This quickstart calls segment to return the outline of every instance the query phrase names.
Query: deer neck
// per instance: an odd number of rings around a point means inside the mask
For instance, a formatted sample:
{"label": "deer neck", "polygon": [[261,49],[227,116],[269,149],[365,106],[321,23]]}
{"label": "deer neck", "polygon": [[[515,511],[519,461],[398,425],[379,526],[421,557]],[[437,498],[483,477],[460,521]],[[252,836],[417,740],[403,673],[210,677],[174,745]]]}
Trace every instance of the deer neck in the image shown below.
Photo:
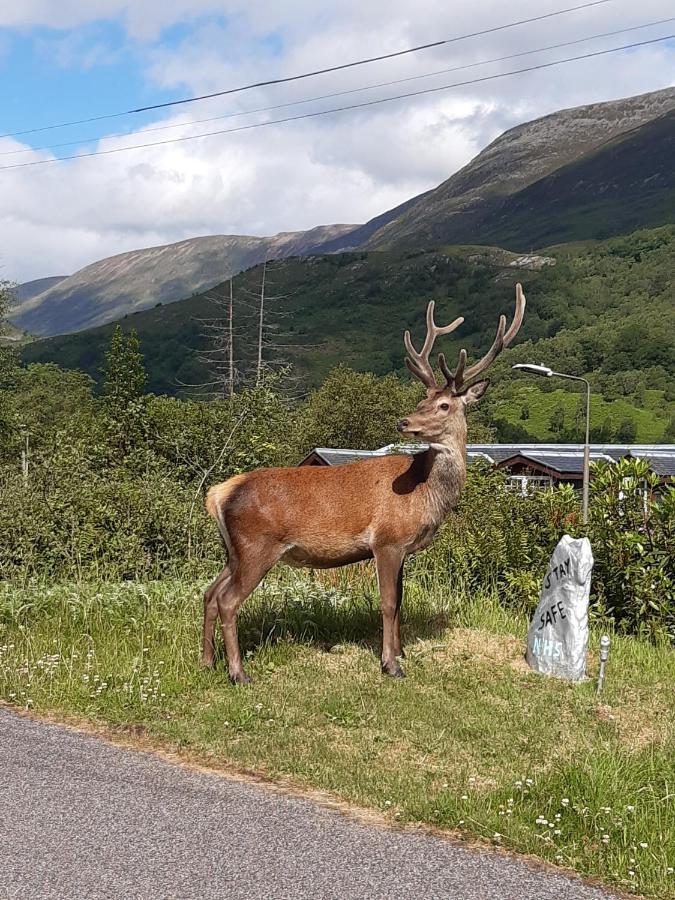
{"label": "deer neck", "polygon": [[428,500],[432,517],[439,525],[458,501],[466,479],[466,461],[465,446],[456,444],[433,444],[428,451],[428,476],[426,484]]}

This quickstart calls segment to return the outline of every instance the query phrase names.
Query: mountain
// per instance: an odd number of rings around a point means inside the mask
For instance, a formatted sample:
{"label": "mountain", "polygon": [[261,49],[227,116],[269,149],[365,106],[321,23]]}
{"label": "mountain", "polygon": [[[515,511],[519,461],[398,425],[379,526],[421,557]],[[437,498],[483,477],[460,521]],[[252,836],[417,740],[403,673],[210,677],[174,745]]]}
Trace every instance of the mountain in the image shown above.
{"label": "mountain", "polygon": [[[315,247],[353,228],[347,225],[320,226],[305,232],[285,232],[272,237],[219,235],[195,238],[167,245],[123,253],[94,263],[65,278],[43,279],[20,286],[16,292],[20,301],[11,313],[15,326],[41,336],[82,330],[161,303],[171,303],[209,287],[270,257],[279,258],[311,252]],[[41,282],[46,284],[46,290],[36,291]]]}
{"label": "mountain", "polygon": [[17,302],[24,302],[29,301],[64,280],[68,276],[52,276],[34,280],[15,286],[12,290]]}
{"label": "mountain", "polygon": [[[672,186],[673,169],[672,138],[675,87],[634,97],[564,110],[518,126],[501,135],[467,165],[435,189],[341,237],[323,248],[333,250],[361,248],[370,250],[437,246],[443,243],[493,243],[523,251],[556,240],[599,239],[643,226],[675,221],[675,207],[671,196],[659,198],[663,178]],[[569,223],[558,236],[546,224],[559,210],[550,206],[565,203]],[[507,217],[518,210],[522,223],[514,229]],[[658,136],[660,150],[650,157],[649,143]],[[575,188],[574,202],[569,202],[564,192],[571,186]],[[647,187],[650,199],[646,202],[641,188]],[[623,210],[620,222],[615,219],[616,209]],[[652,197],[657,197],[658,209],[651,207]],[[623,138],[630,145],[618,151]],[[613,170],[617,160],[622,168]],[[611,203],[606,193],[611,187]]]}
{"label": "mountain", "polygon": [[[624,420],[633,409],[640,440],[662,440],[675,418],[675,288],[671,279],[675,263],[675,225],[605,241],[555,246],[544,257],[522,256],[492,247],[451,247],[428,251],[396,251],[360,252],[281,260],[268,266],[267,277],[271,295],[285,298],[267,305],[276,347],[266,352],[290,361],[304,386],[320,385],[330,369],[339,364],[384,375],[395,370],[404,374],[402,333],[407,328],[419,339],[427,299],[435,298],[439,324],[462,314],[467,318],[461,329],[442,343],[450,361],[464,345],[472,356],[485,351],[491,343],[500,312],[511,316],[515,281],[523,281],[529,305],[517,345],[493,368],[496,384],[486,400],[493,422],[505,422],[512,437],[528,423],[509,419],[517,401],[518,416],[526,404],[515,387],[547,391],[563,384],[518,381],[509,373],[512,362],[543,361],[561,371],[592,376],[596,396],[603,395]],[[220,315],[206,293],[169,305],[140,312],[122,319],[122,329],[137,329],[149,376],[148,388],[156,393],[190,393],[188,386],[210,381],[202,360],[211,343],[201,321]],[[56,362],[64,367],[84,369],[97,379],[114,326],[110,325],[36,342],[23,349],[24,362]],[[257,325],[250,309],[250,295],[260,290],[261,265],[235,279],[235,364],[245,374],[252,375]],[[542,430],[538,407],[531,397],[532,426]],[[575,395],[559,417],[574,419]],[[596,408],[606,417],[608,406],[598,403]],[[553,397],[556,408],[566,406]]]}
{"label": "mountain", "polygon": [[429,249],[447,244],[500,246],[515,251],[527,251],[556,243],[603,238],[645,227],[675,222],[675,87],[639,96],[560,111],[509,130],[494,141],[470,163],[439,186],[376,217],[364,225],[333,225],[302,232],[282,233],[271,238],[217,235],[121,254],[93,264],[37,293],[26,284],[26,294],[11,318],[19,328],[44,336],[90,328],[160,304],[172,303],[205,289],[266,259],[359,250],[398,251]]}

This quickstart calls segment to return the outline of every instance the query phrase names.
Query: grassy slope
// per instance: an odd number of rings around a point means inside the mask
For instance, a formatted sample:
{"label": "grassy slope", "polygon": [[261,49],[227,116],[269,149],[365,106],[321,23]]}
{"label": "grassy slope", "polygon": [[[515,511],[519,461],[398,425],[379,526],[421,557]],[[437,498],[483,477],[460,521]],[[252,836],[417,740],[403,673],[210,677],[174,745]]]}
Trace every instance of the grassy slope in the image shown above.
{"label": "grassy slope", "polygon": [[[578,415],[581,396],[560,389],[545,393],[532,384],[520,383],[510,393],[508,403],[502,403],[494,415],[496,421],[504,421],[524,427],[535,439],[544,441],[556,438],[551,423],[558,419],[560,410],[564,410],[564,424],[569,427],[576,423],[580,432],[583,420]],[[663,441],[665,430],[675,414],[675,401],[665,401],[663,391],[647,389],[644,393],[644,405],[639,407],[623,398],[607,401],[600,396],[593,396],[591,408],[591,427],[600,428],[608,418],[613,422],[621,422],[628,419],[634,422],[637,428],[636,439],[637,443],[658,443]],[[527,409],[530,417],[522,419],[523,409]]]}
{"label": "grassy slope", "polygon": [[675,112],[671,112],[609,143],[592,154],[560,170],[512,196],[494,210],[478,225],[484,240],[508,247],[534,246],[590,238],[600,239],[629,232],[639,227],[660,225],[672,221],[675,208],[675,167],[671,164],[675,154]]}
{"label": "grassy slope", "polygon": [[[369,570],[351,569],[336,576],[314,579],[285,570],[270,579],[241,612],[241,637],[254,683],[251,689],[232,689],[223,670],[208,674],[197,669],[202,585],[173,583],[11,588],[0,589],[0,697],[18,706],[81,716],[125,728],[212,765],[232,765],[328,791],[356,804],[374,808],[393,821],[427,823],[522,851],[655,897],[672,896],[673,876],[666,871],[675,856],[675,807],[669,799],[675,779],[675,657],[670,650],[615,636],[605,694],[598,702],[592,681],[575,687],[530,673],[521,659],[527,620],[503,611],[491,597],[471,599],[441,583],[424,590],[409,578],[404,621],[408,679],[398,683],[381,677],[375,653],[379,624],[374,578]],[[591,654],[591,675],[597,672],[597,658]]]}
{"label": "grassy slope", "polygon": [[[510,309],[514,281],[523,279],[528,297],[528,312],[517,346],[494,372],[498,382],[513,361],[540,359],[573,374],[597,373],[595,391],[606,389],[601,380],[627,373],[626,406],[617,405],[609,414],[618,422],[628,414],[636,420],[641,433],[663,434],[667,423],[639,410],[640,403],[630,397],[632,373],[660,365],[663,390],[674,382],[675,356],[671,336],[675,331],[675,289],[671,280],[675,259],[675,225],[601,243],[582,243],[552,248],[558,264],[537,272],[513,269],[507,265],[514,256],[498,250],[452,247],[441,251],[409,253],[358,253],[283,261],[270,267],[269,292],[286,298],[268,303],[273,313],[284,313],[278,320],[280,352],[292,361],[306,384],[317,385],[337,362],[376,372],[404,371],[401,334],[406,327],[419,335],[425,300],[436,298],[439,322],[463,313],[467,319],[461,331],[443,343],[451,359],[464,344],[470,353],[484,350],[490,343],[499,312]],[[181,385],[208,380],[194,350],[207,345],[198,319],[219,314],[205,296],[199,296],[124,318],[121,325],[138,329],[150,374],[149,389],[158,392],[177,392]],[[54,360],[67,367],[82,368],[97,378],[112,326],[32,343],[23,353],[25,362]],[[251,296],[260,287],[260,267],[248,271],[236,280],[239,364],[244,368],[250,356],[255,319],[250,310]]]}

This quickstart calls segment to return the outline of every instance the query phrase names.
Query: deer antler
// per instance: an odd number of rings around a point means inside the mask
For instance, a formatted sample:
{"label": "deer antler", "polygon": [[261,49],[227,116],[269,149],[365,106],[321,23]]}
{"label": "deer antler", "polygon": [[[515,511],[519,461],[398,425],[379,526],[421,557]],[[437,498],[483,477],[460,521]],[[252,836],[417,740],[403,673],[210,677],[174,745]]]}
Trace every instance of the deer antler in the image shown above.
{"label": "deer antler", "polygon": [[512,341],[520,329],[523,319],[526,301],[521,285],[519,282],[516,286],[516,307],[514,317],[510,328],[506,332],[506,318],[503,314],[500,318],[496,335],[491,347],[484,357],[466,370],[467,353],[463,348],[460,352],[457,366],[454,372],[450,371],[443,354],[439,354],[439,364],[446,381],[446,386],[457,392],[461,390],[464,384],[483,372],[490,366],[495,359]]}
{"label": "deer antler", "polygon": [[408,356],[405,361],[408,368],[426,387],[428,391],[438,390],[439,386],[436,381],[429,357],[435,341],[438,336],[452,332],[463,323],[464,317],[458,317],[449,325],[442,327],[435,326],[434,317],[434,301],[430,301],[427,308],[426,318],[427,332],[422,349],[418,354],[412,343],[409,330],[404,333],[404,341]]}

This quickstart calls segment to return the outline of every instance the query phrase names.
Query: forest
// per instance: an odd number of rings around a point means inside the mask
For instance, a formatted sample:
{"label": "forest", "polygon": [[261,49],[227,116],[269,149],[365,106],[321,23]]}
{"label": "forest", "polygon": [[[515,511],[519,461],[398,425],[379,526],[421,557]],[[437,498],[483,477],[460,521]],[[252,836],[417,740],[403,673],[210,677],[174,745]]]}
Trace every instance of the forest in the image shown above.
{"label": "forest", "polygon": [[[511,363],[543,361],[557,370],[589,377],[596,397],[592,419],[594,440],[673,441],[675,429],[675,303],[672,273],[675,262],[675,226],[664,226],[605,241],[563,245],[540,252],[556,264],[524,269],[517,255],[499,249],[449,247],[434,251],[354,253],[276,261],[266,266],[266,296],[263,339],[270,364],[291,365],[300,395],[318,388],[338,365],[384,377],[391,372],[404,378],[402,331],[420,332],[426,300],[436,300],[439,320],[464,315],[467,321],[445,344],[450,358],[464,345],[470,355],[485,351],[491,342],[499,314],[511,312],[514,282],[523,281],[529,306],[518,344],[493,369],[494,386],[480,412],[481,418],[501,440],[578,440],[581,433],[578,397],[565,381],[524,381],[511,375]],[[118,323],[125,332],[135,328],[141,342],[148,377],[147,387],[152,393],[191,397],[196,386],[213,380],[208,363],[214,333],[206,324],[225,320],[229,286],[228,282],[198,296],[129,316]],[[49,362],[86,372],[100,385],[104,356],[116,324],[30,343],[22,351],[23,362]],[[233,279],[235,363],[241,384],[249,383],[255,372],[263,266],[258,266]]]}

